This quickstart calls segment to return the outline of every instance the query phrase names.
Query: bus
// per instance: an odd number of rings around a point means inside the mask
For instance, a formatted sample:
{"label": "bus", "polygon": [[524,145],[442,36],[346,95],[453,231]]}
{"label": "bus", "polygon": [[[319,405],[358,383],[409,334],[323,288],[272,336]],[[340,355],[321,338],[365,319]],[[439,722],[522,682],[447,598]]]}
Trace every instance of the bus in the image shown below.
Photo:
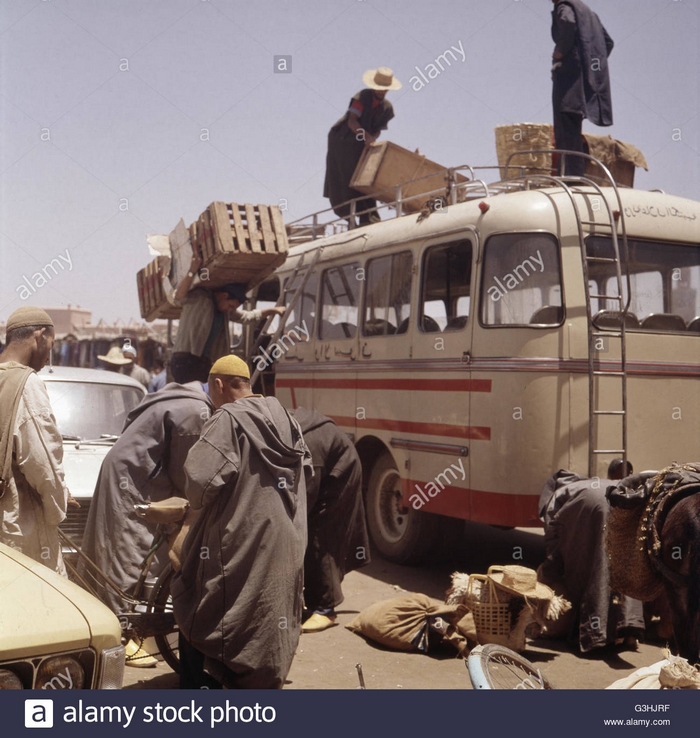
{"label": "bus", "polygon": [[267,334],[248,356],[256,376],[261,373],[266,393],[275,395],[287,408],[311,407],[329,416],[353,438],[363,465],[368,525],[374,546],[387,559],[401,563],[419,562],[445,536],[452,518],[508,527],[539,525],[537,502],[544,482],[560,468],[605,479],[608,463],[615,457],[627,458],[638,471],[700,458],[700,203],[660,192],[618,187],[600,162],[605,176],[602,184],[592,179],[525,174],[488,185],[474,177],[431,202],[419,213],[402,215],[401,200],[393,204],[397,217],[329,234],[315,216],[305,232],[322,235],[291,246],[286,263],[258,289],[257,299],[288,305],[283,327]]}

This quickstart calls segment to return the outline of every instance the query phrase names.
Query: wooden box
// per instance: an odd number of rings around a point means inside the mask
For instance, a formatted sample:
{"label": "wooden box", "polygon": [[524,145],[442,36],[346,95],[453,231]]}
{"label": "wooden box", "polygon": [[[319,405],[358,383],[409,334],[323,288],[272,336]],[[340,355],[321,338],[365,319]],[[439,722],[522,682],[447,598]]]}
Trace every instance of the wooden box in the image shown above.
{"label": "wooden box", "polygon": [[[447,186],[445,167],[429,160],[423,155],[412,152],[388,141],[384,141],[366,147],[351,179],[350,186],[362,193],[374,197],[382,202],[389,203],[396,201],[396,186],[408,181],[427,177],[402,188],[402,209],[404,213],[420,212],[429,196],[428,193],[438,190],[440,194],[445,194]],[[457,174],[456,181],[465,182],[468,178]]]}
{"label": "wooden box", "polygon": [[285,261],[288,248],[287,234],[279,207],[275,206],[213,202],[189,228],[192,249],[200,252],[203,260],[200,272],[201,286],[211,288],[234,282],[246,284],[250,288],[260,283]]}
{"label": "wooden box", "polygon": [[159,318],[179,318],[181,309],[171,304],[168,300],[163,282],[163,278],[169,269],[169,257],[159,256],[137,273],[137,285],[141,316],[149,322]]}

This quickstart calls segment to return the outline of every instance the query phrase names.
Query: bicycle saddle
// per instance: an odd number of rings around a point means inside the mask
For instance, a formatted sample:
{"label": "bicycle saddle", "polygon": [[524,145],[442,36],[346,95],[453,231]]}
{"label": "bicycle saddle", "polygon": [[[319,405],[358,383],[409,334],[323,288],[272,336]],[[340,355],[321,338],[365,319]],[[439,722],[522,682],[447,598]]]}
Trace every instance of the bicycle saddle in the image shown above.
{"label": "bicycle saddle", "polygon": [[183,520],[189,508],[189,502],[185,498],[177,497],[172,497],[161,501],[134,505],[134,508],[138,516],[144,519],[147,523],[160,524],[166,524],[179,522]]}

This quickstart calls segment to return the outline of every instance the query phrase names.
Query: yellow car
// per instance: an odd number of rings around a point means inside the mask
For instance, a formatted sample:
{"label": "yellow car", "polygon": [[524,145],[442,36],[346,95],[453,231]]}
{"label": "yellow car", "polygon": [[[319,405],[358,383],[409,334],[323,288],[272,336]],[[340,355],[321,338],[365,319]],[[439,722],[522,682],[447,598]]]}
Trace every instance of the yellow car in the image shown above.
{"label": "yellow car", "polygon": [[121,689],[125,662],[124,648],[121,644],[121,630],[116,616],[103,604],[79,586],[58,575],[42,564],[0,543],[0,675],[0,689]]}

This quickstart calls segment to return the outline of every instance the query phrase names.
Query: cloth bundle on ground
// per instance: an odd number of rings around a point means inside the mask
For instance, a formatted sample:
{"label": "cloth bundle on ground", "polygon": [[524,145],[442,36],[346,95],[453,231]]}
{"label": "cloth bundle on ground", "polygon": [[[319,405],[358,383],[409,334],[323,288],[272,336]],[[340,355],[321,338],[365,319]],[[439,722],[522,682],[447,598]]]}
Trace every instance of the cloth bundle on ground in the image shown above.
{"label": "cloth bundle on ground", "polygon": [[446,603],[451,604],[463,604],[473,611],[477,640],[480,644],[498,643],[516,651],[524,651],[527,636],[534,638],[547,631],[560,616],[571,608],[571,604],[562,597],[555,595],[553,590],[537,581],[537,573],[533,570],[519,565],[491,566],[487,575],[472,575],[456,572],[452,574],[452,585],[446,594]]}
{"label": "cloth bundle on ground", "polygon": [[475,640],[475,632],[466,607],[461,604],[446,605],[423,594],[417,593],[409,593],[403,596],[375,603],[361,612],[346,627],[350,630],[391,649],[426,653],[438,643],[446,641],[452,644],[461,655],[468,647],[466,633],[472,632],[472,640]]}
{"label": "cloth bundle on ground", "polygon": [[686,659],[673,655],[667,650],[665,659],[649,666],[640,668],[628,676],[612,683],[605,689],[700,689],[700,668],[691,666]]}

